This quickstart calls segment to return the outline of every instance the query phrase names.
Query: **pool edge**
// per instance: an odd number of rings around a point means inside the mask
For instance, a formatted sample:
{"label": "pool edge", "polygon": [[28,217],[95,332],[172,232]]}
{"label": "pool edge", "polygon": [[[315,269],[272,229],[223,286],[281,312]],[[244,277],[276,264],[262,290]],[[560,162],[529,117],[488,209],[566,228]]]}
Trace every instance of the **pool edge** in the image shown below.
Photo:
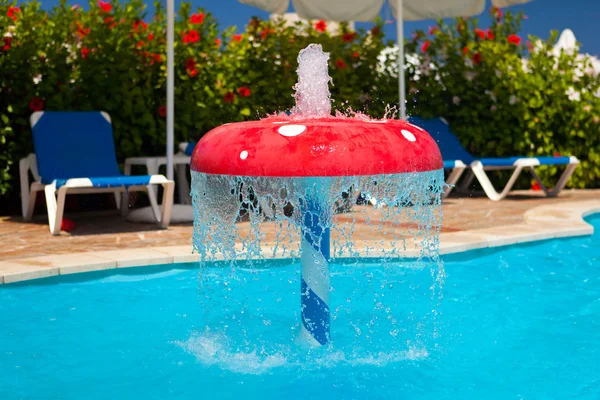
{"label": "pool edge", "polygon": [[[507,225],[488,228],[445,233],[440,234],[440,255],[459,253],[477,249],[498,247],[530,242],[567,237],[593,235],[593,227],[583,220],[586,216],[600,212],[600,200],[587,200],[543,205],[528,210],[523,216],[524,222],[520,224]],[[0,284],[6,284],[61,275],[152,265],[193,263],[199,261],[199,254],[192,254],[192,245],[187,246],[168,246],[89,252],[81,252],[57,255],[50,255],[9,260],[0,262]],[[271,252],[264,252],[264,256],[274,258]],[[412,253],[408,252],[402,256],[410,257]]]}

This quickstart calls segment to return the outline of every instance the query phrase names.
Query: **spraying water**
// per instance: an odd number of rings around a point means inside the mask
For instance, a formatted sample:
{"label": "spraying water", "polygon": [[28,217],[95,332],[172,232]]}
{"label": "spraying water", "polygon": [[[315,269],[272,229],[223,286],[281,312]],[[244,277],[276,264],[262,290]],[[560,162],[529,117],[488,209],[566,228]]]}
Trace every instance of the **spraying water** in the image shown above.
{"label": "spraying water", "polygon": [[[227,347],[228,358],[237,353],[246,360],[262,353],[268,361],[289,351],[292,337],[312,346],[335,344],[336,339],[353,335],[356,347],[376,350],[381,342],[391,351],[405,353],[420,347],[427,337],[435,336],[435,309],[439,303],[444,273],[438,254],[438,235],[441,225],[441,195],[444,184],[439,150],[427,133],[403,121],[373,120],[363,115],[359,118],[331,115],[328,68],[329,55],[319,45],[310,45],[299,54],[298,82],[295,86],[296,105],[291,116],[276,116],[259,121],[227,125],[209,132],[198,145],[192,163],[192,194],[195,213],[193,244],[201,259],[201,300],[204,307],[222,310],[217,320],[214,313],[207,313],[203,325],[207,328],[186,345],[213,343],[210,338],[219,337],[219,348]],[[409,271],[427,271],[428,284],[413,287],[414,298],[406,303],[393,294],[398,287],[418,281],[403,279]],[[289,266],[289,274],[281,280],[283,291],[261,278],[274,258]],[[342,276],[357,283],[346,299],[336,299],[336,282]],[[367,314],[354,312],[356,301],[372,303]],[[387,271],[382,277],[369,271],[373,261]],[[206,349],[188,349],[206,359]],[[288,315],[291,319],[273,318],[274,313]]]}
{"label": "spraying water", "polygon": [[328,74],[328,69],[329,53],[324,53],[320,44],[310,44],[308,47],[300,51],[298,58],[299,66],[297,70],[298,76],[298,81],[294,88],[295,92],[296,105],[292,112],[293,115],[302,117],[313,118],[317,118],[330,116],[331,112],[331,102],[329,88],[329,84],[332,80]]}

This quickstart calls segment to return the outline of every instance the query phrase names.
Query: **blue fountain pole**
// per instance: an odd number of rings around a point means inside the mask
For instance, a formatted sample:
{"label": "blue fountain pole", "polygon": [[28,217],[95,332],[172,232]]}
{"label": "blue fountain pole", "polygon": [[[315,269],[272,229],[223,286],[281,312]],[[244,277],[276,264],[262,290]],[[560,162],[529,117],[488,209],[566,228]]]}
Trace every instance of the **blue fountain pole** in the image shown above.
{"label": "blue fountain pole", "polygon": [[313,346],[319,346],[326,345],[330,340],[330,320],[329,297],[330,282],[329,277],[330,245],[330,231],[328,219],[329,214],[327,192],[323,193],[323,186],[307,177],[306,195],[302,202],[302,244],[301,267],[301,323],[299,339],[301,343]]}

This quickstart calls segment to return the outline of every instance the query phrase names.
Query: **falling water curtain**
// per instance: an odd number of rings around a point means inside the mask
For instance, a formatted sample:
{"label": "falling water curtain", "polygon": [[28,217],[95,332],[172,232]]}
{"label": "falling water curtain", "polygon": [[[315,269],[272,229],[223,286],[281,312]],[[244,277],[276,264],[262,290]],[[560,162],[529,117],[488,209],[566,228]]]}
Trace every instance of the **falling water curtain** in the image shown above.
{"label": "falling water curtain", "polygon": [[[465,16],[472,16],[480,14],[485,10],[487,0],[387,0],[397,21],[397,40],[400,53],[399,61],[399,92],[400,118],[406,118],[404,78],[404,63],[403,38],[403,21],[412,21]],[[355,21],[364,22],[373,21],[380,13],[386,0],[291,0],[295,11],[303,19],[321,19],[333,21]],[[290,0],[238,0],[242,3],[257,7],[273,14],[284,14],[290,8]],[[529,2],[531,0],[491,0],[492,5],[500,8]]]}

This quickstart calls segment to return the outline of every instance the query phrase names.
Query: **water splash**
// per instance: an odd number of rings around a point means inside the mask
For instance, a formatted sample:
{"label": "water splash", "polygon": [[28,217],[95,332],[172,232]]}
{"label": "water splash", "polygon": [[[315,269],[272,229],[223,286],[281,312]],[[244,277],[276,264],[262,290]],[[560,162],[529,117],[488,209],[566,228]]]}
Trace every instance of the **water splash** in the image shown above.
{"label": "water splash", "polygon": [[328,74],[328,67],[329,53],[323,52],[321,44],[311,44],[300,52],[298,58],[299,66],[297,70],[298,76],[298,81],[294,88],[296,93],[293,95],[296,100],[296,105],[292,111],[292,115],[297,117],[316,118],[331,116],[331,102],[329,88],[329,83],[333,81]]}
{"label": "water splash", "polygon": [[[335,347],[335,334],[343,335],[361,351],[351,358],[360,363],[377,363],[427,357],[427,350],[406,349],[406,342],[416,342],[418,349],[431,348],[426,339],[437,335],[436,319],[445,275],[439,253],[438,235],[441,228],[441,197],[445,183],[443,170],[383,175],[322,177],[268,177],[215,175],[192,171],[192,197],[195,215],[193,237],[194,250],[200,254],[200,297],[206,310],[202,324],[212,330],[211,336],[195,336],[183,346],[205,364],[242,372],[255,371],[261,373],[271,368],[294,362],[290,345],[300,326],[300,295],[299,262],[303,233],[303,206],[311,202],[317,187],[320,199],[325,199],[315,232],[329,232],[331,246],[331,261],[342,268],[354,282],[349,296],[337,298],[336,288],[337,272],[333,270],[330,286],[333,334],[328,359],[337,360],[331,349]],[[275,123],[306,118],[332,118],[327,67],[329,56],[319,45],[310,45],[299,54],[298,83],[294,86],[296,106],[290,115],[277,115]],[[276,274],[268,268],[270,259],[288,260],[295,270],[293,277],[281,277],[276,285],[263,283],[262,274]],[[352,118],[373,122],[368,115],[350,110],[351,116],[337,112],[335,118]],[[393,294],[400,287],[409,290],[410,298],[399,298]],[[388,107],[385,118],[394,118],[396,110]],[[376,260],[378,268],[369,270],[367,260]],[[413,271],[425,271],[418,284]],[[308,286],[318,289],[319,282],[309,280]],[[310,358],[306,362],[321,365],[325,362]],[[311,243],[320,243],[323,238],[311,237]],[[345,363],[350,352],[341,350]],[[379,344],[385,336],[387,345],[382,349]],[[362,314],[356,314],[359,303]],[[220,311],[217,316],[211,309]]]}

